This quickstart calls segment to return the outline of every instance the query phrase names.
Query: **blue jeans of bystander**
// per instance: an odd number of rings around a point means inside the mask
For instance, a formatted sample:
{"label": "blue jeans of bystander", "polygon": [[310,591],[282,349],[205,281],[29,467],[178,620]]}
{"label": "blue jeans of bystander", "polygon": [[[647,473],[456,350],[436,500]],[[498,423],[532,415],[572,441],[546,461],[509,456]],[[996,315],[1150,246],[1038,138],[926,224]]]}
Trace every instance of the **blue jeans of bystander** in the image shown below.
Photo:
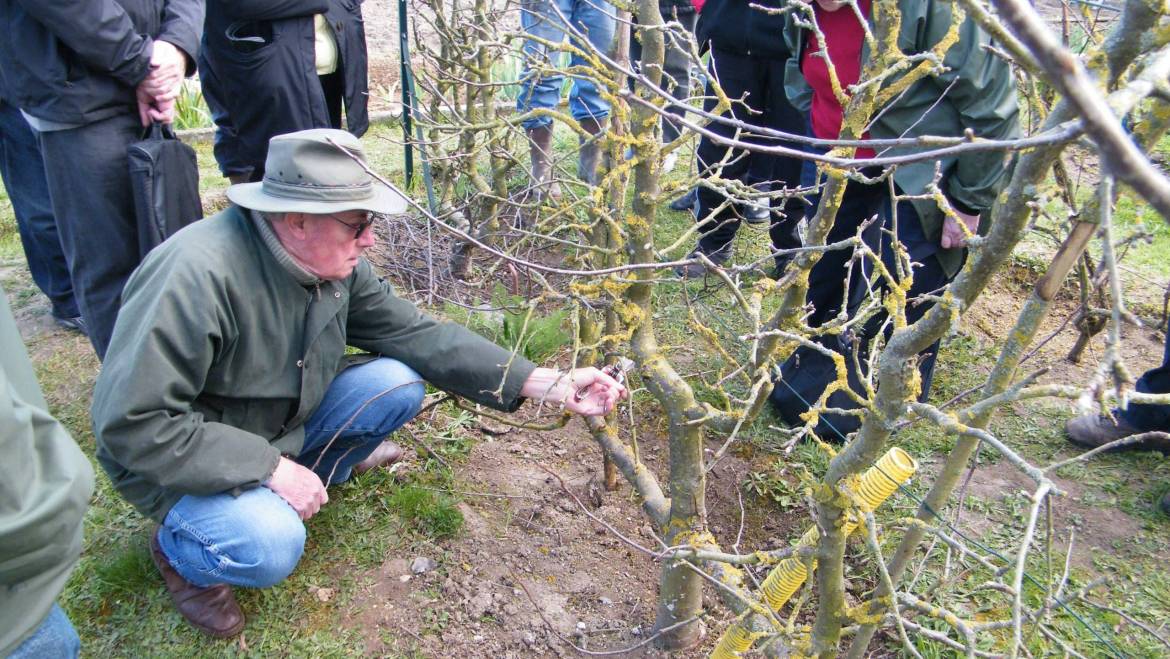
{"label": "blue jeans of bystander", "polygon": [[[521,0],[521,25],[527,34],[557,45],[564,40],[568,25],[585,36],[593,47],[604,53],[609,52],[615,31],[615,10],[607,0]],[[543,74],[533,70],[533,63],[543,67],[556,66],[562,52],[535,40],[529,40],[524,43],[525,69],[517,102],[517,110],[524,113],[532,109],[553,109],[559,103],[563,79],[561,74]],[[588,77],[573,77],[573,85],[569,100],[570,112],[576,121],[593,118],[599,122],[608,116],[611,106],[601,95],[595,82]],[[527,119],[521,123],[526,130],[549,125],[553,120],[545,115]],[[587,66],[586,60],[574,53],[570,58],[570,67]],[[570,41],[583,50],[589,48],[573,37]]]}
{"label": "blue jeans of bystander", "polygon": [[27,638],[9,655],[7,659],[41,659],[45,658],[62,659],[72,659],[79,656],[80,646],[80,639],[70,620],[58,604],[54,604],[45,619],[35,631]]}
{"label": "blue jeans of bystander", "polygon": [[[269,587],[285,579],[300,561],[306,536],[305,526],[291,505],[265,486],[234,495],[227,493],[204,496],[185,495],[169,512],[159,532],[159,545],[177,572],[194,585],[205,587],[221,583],[247,587]],[[383,358],[346,369],[334,380],[317,410],[306,425],[304,446],[296,462],[314,470],[329,485],[349,479],[353,466],[369,455],[388,435],[411,419],[418,412],[425,391],[421,376],[397,360]]]}

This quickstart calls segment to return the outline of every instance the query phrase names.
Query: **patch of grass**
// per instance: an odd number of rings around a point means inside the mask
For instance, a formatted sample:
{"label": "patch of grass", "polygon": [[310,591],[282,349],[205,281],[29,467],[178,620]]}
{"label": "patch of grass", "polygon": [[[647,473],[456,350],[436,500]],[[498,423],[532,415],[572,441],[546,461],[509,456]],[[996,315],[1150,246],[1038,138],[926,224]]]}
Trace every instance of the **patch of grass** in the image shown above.
{"label": "patch of grass", "polygon": [[436,538],[451,537],[461,529],[463,522],[462,513],[454,506],[454,501],[445,495],[414,485],[405,485],[390,497],[389,503],[403,518],[427,534]]}
{"label": "patch of grass", "polygon": [[205,101],[198,80],[185,80],[181,86],[179,95],[175,102],[175,112],[174,129],[180,130],[211,127],[213,123],[209,109]]}

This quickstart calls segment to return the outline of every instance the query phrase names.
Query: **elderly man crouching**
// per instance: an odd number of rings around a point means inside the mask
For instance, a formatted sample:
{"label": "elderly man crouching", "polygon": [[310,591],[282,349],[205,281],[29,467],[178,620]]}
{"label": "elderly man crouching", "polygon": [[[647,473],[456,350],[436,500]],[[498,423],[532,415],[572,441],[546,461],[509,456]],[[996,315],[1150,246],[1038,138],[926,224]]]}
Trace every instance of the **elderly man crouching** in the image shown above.
{"label": "elderly man crouching", "polygon": [[[565,373],[538,367],[458,325],[433,319],[393,293],[361,255],[375,243],[371,213],[400,213],[405,201],[373,180],[339,145],[364,160],[360,142],[344,132],[322,128],[272,138],[263,182],[232,186],[227,193],[234,206],[180,232],[149,255],[127,284],[118,321],[96,389],[92,410],[101,464],[122,496],[161,526],[151,540],[152,555],[181,614],[199,630],[221,638],[238,634],[245,622],[229,586],[268,587],[286,579],[301,558],[306,534],[304,524],[328,499],[325,485],[346,481],[354,470],[395,461],[402,451],[384,438],[417,414],[424,394],[423,381],[496,409],[514,412],[527,396],[562,401],[569,410],[586,415],[605,414],[627,392],[620,384],[593,367]],[[347,344],[368,354],[346,356]]]}

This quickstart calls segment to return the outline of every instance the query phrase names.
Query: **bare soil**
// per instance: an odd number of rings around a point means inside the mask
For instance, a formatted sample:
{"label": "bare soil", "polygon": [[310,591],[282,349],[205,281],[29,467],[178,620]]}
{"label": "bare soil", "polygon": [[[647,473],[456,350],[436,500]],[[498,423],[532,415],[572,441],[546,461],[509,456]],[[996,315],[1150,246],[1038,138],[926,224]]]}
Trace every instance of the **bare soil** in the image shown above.
{"label": "bare soil", "polygon": [[[569,643],[592,650],[610,650],[637,646],[647,640],[653,625],[659,567],[653,559],[617,536],[614,531],[649,549],[659,546],[626,484],[613,493],[604,491],[600,454],[584,427],[575,422],[562,430],[544,433],[517,431],[478,443],[465,463],[458,467],[465,527],[457,539],[436,548],[437,570],[419,575],[411,575],[412,556],[391,556],[369,576],[370,585],[353,603],[352,623],[364,632],[370,655],[418,651],[427,656],[537,656],[575,654]],[[750,465],[733,456],[720,462],[708,494],[713,530],[723,543],[732,544],[740,528],[736,491]],[[764,523],[755,518],[744,529],[745,546],[784,542],[788,534],[778,522]],[[664,451],[660,437],[641,435],[641,454],[660,474]],[[717,634],[706,634],[700,646],[674,656],[706,656]],[[661,656],[650,643],[622,656]],[[613,530],[589,517],[589,513],[608,524]],[[759,502],[748,502],[758,512]]]}
{"label": "bare soil", "polygon": [[[1092,570],[1091,559],[1095,550],[1113,551],[1125,549],[1126,541],[1133,538],[1142,527],[1142,523],[1114,507],[1093,505],[1084,499],[1087,487],[1069,478],[1054,477],[1054,483],[1067,494],[1054,500],[1054,528],[1065,530],[1075,527],[1077,549],[1073,554],[1074,566]],[[1037,341],[1049,338],[1020,369],[1020,376],[1047,368],[1040,382],[1079,384],[1089,382],[1105,350],[1105,334],[1099,334],[1091,340],[1078,365],[1065,359],[1079,334],[1068,320],[1076,311],[1079,302],[1074,298],[1075,288],[1066,283],[1037,334]],[[965,331],[981,337],[990,343],[998,343],[1010,332],[1024,304],[1028,291],[1022,288],[1015,272],[1010,270],[998,276],[998,285],[981,297],[964,318]],[[968,493],[999,504],[1035,489],[1034,483],[1016,469],[1002,462],[981,466],[973,472],[968,488]],[[1164,345],[1164,335],[1160,329],[1161,319],[1144,318],[1145,327],[1126,326],[1123,330],[1122,356],[1134,376],[1161,364]],[[977,530],[988,526],[968,512],[963,521]],[[1079,413],[1072,402],[1066,402],[1069,416]],[[1067,547],[1067,533],[1061,533],[1062,540],[1056,544],[1063,549]],[[1017,404],[1013,410],[1016,414],[1025,414],[1024,408]],[[1150,295],[1160,295],[1161,291],[1149,291]]]}

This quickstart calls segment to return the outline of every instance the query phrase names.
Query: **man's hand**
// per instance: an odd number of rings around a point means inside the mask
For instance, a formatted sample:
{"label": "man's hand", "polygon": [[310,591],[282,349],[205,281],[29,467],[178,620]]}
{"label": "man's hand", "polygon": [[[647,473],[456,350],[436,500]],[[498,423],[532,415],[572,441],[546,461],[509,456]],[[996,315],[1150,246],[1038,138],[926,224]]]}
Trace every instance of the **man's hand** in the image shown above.
{"label": "man's hand", "polygon": [[324,484],[314,472],[282,455],[273,475],[263,484],[277,494],[292,506],[302,520],[307,520],[319,511],[320,507],[329,500]]}
{"label": "man's hand", "polygon": [[[586,416],[595,416],[608,414],[617,402],[628,397],[628,392],[624,386],[598,369],[592,367],[573,369],[567,373],[547,368],[536,368],[523,386],[520,393],[524,397],[561,404],[569,411]],[[578,394],[584,392],[577,401]]]}
{"label": "man's hand", "polygon": [[138,111],[142,125],[146,127],[155,121],[163,123],[172,123],[175,115],[175,106],[174,101],[167,101],[159,102],[153,101],[149,95],[144,93],[140,87],[136,94]]}
{"label": "man's hand", "polygon": [[150,73],[139,84],[136,90],[136,97],[140,119],[143,126],[148,126],[151,122],[172,123],[175,115],[175,104],[186,69],[187,57],[182,51],[168,42],[155,40],[152,56]]}
{"label": "man's hand", "polygon": [[178,97],[179,88],[187,68],[187,57],[180,49],[166,41],[154,40],[150,67],[150,71],[146,78],[139,84],[139,88],[151,96],[156,102],[173,101]]}
{"label": "man's hand", "polygon": [[969,236],[974,236],[978,229],[980,218],[979,214],[968,214],[953,208],[955,215],[962,221],[962,225],[948,214],[944,221],[941,238],[941,246],[946,249],[964,247]]}

